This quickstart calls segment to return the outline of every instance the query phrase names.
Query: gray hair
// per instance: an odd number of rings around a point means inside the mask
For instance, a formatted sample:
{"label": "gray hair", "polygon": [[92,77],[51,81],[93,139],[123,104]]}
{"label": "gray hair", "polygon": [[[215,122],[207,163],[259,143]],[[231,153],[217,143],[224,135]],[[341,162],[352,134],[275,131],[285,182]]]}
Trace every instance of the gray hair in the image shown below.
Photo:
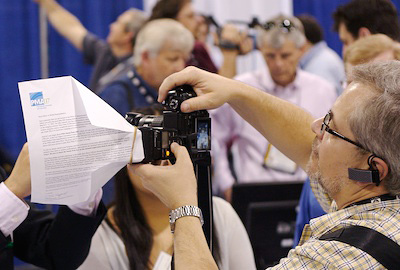
{"label": "gray hair", "polygon": [[130,19],[128,23],[126,24],[125,29],[126,32],[131,32],[135,35],[134,36],[132,40],[132,46],[134,46],[137,34],[144,24],[146,23],[147,19],[147,15],[142,11],[138,9],[132,8],[131,8],[124,12],[131,14],[130,15]]}
{"label": "gray hair", "polygon": [[153,57],[155,57],[166,43],[166,42],[170,42],[175,49],[183,51],[188,54],[192,51],[194,44],[194,38],[191,32],[185,28],[182,24],[172,19],[158,19],[149,22],[142,28],[137,36],[136,43],[134,49],[134,64],[136,67],[140,66],[143,52],[147,52]]}
{"label": "gray hair", "polygon": [[[304,29],[302,24],[300,20],[296,17],[279,15],[270,20],[270,22],[274,22],[277,26],[272,28],[268,30],[263,29],[259,29],[257,35],[257,43],[258,47],[262,47],[265,44],[274,48],[279,49],[283,47],[286,39],[291,40],[295,44],[296,48],[301,48],[305,44],[306,40],[304,33]],[[282,31],[283,29],[279,26],[284,20],[288,20],[295,26],[291,28],[290,31]]]}
{"label": "gray hair", "polygon": [[370,88],[368,99],[364,102],[360,102],[354,111],[350,114],[349,119],[350,127],[357,141],[369,151],[385,160],[389,168],[389,172],[383,183],[385,187],[391,194],[395,195],[400,194],[400,62],[395,60],[356,66],[353,71],[351,80],[362,84]]}

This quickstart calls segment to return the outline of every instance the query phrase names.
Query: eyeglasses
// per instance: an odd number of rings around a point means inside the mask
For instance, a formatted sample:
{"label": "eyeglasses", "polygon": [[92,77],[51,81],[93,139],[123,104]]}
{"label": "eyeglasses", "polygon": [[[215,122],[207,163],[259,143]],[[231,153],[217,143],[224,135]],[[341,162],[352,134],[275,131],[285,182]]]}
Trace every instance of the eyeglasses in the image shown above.
{"label": "eyeglasses", "polygon": [[292,29],[296,28],[293,23],[289,20],[287,19],[285,19],[279,22],[275,21],[269,21],[262,25],[263,29],[267,30],[267,31],[272,29],[273,28],[278,27],[280,28],[282,32],[287,33],[291,31]]}
{"label": "eyeglasses", "polygon": [[329,111],[324,118],[322,124],[321,128],[321,132],[327,131],[329,133],[346,141],[366,151],[368,151],[360,144],[354,141],[335,131],[330,128],[329,129],[329,124],[332,118],[332,113],[333,112]]}

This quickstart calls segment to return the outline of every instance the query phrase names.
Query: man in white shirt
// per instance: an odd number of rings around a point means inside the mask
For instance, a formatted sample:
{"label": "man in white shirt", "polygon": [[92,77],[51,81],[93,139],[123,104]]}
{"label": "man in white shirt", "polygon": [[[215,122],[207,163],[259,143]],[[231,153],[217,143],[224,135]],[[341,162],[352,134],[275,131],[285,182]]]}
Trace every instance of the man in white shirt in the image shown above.
{"label": "man in white shirt", "polygon": [[[306,40],[302,30],[302,26],[297,18],[279,16],[264,24],[264,29],[259,32],[257,43],[268,68],[240,75],[236,79],[256,88],[297,105],[305,109],[317,118],[323,116],[333,104],[337,97],[335,88],[332,84],[317,76],[298,69],[298,63],[302,53],[301,49],[304,45]],[[284,156],[272,145],[254,128],[237,114],[229,105],[226,104],[220,108],[211,112],[212,121],[214,171],[214,192],[223,193],[226,199],[230,200],[232,186],[235,180],[230,170],[227,155],[228,149],[232,146],[235,173],[239,182],[265,182],[288,181],[305,181],[306,173],[290,160]]]}

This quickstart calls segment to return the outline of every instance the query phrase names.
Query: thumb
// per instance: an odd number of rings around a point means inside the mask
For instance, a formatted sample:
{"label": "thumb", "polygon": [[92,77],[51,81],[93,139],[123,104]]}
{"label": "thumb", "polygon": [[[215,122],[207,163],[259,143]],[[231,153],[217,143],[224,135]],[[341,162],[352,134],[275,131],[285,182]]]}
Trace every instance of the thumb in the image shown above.
{"label": "thumb", "polygon": [[213,104],[210,100],[210,97],[207,95],[201,95],[203,96],[199,96],[185,100],[181,105],[181,111],[187,113],[200,110],[211,109],[217,108],[218,106]]}
{"label": "thumb", "polygon": [[177,161],[175,162],[179,163],[183,161],[184,160],[190,159],[189,153],[188,152],[186,148],[187,147],[182,146],[175,142],[171,144],[171,150],[172,152],[175,156]]}

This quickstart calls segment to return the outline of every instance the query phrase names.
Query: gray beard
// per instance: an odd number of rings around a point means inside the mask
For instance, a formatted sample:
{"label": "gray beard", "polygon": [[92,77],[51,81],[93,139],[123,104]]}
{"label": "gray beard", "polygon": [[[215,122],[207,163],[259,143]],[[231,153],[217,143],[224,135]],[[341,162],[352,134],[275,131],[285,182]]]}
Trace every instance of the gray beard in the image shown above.
{"label": "gray beard", "polygon": [[327,192],[331,198],[332,198],[341,191],[342,185],[342,180],[340,179],[332,178],[328,178],[324,177],[321,173],[319,161],[319,156],[317,151],[316,150],[317,144],[317,140],[316,138],[313,142],[312,147],[312,152],[309,160],[306,167],[306,172],[309,177],[311,181],[316,181],[321,185],[325,192]]}

